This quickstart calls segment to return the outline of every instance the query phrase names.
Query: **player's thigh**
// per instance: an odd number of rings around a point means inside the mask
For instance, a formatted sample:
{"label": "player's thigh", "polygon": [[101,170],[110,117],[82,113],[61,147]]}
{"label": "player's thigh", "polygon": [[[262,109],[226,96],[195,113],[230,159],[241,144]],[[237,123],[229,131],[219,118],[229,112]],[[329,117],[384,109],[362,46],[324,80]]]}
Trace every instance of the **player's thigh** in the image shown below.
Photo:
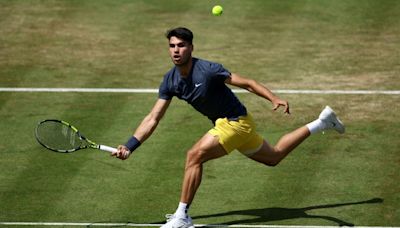
{"label": "player's thigh", "polygon": [[197,162],[203,163],[209,160],[215,159],[223,156],[227,154],[225,150],[219,142],[218,137],[214,136],[209,133],[206,133],[202,138],[195,143],[193,147],[189,150],[187,155],[187,159],[192,161]]}
{"label": "player's thigh", "polygon": [[263,143],[262,147],[257,152],[250,156],[247,156],[251,159],[258,162],[268,165],[272,166],[275,165],[277,160],[279,160],[280,156],[280,155],[276,153],[274,149],[269,143],[264,140]]}

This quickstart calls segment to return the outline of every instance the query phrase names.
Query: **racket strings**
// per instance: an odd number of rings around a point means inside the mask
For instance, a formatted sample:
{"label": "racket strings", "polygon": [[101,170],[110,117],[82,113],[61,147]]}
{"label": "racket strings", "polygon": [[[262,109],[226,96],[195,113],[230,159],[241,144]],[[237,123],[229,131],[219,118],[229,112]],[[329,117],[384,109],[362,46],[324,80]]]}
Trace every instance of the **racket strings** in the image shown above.
{"label": "racket strings", "polygon": [[51,121],[47,121],[41,123],[36,130],[36,134],[38,141],[47,147],[51,149],[58,150],[65,150],[65,151],[77,149],[81,146],[81,142],[79,134],[67,125],[60,122]]}

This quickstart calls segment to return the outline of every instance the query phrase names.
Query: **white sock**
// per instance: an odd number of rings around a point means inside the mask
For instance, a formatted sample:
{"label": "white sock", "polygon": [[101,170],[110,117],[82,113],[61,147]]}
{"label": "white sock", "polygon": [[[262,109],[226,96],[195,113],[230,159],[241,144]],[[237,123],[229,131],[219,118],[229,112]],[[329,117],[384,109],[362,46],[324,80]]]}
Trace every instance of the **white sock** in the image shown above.
{"label": "white sock", "polygon": [[180,202],[176,211],[174,215],[179,218],[185,218],[187,217],[188,207],[187,203],[184,203]]}
{"label": "white sock", "polygon": [[319,119],[317,119],[306,125],[308,128],[311,134],[317,133],[322,131],[326,129],[326,124],[322,121]]}

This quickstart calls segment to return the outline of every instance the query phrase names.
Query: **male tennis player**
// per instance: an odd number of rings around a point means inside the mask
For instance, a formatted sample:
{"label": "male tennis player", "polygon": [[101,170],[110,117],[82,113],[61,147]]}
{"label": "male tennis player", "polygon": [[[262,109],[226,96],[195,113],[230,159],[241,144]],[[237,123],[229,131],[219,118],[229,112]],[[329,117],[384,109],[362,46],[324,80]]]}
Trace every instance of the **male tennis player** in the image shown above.
{"label": "male tennis player", "polygon": [[167,223],[162,226],[163,228],[188,227],[194,227],[191,219],[188,215],[188,209],[202,180],[202,169],[203,163],[229,154],[235,149],[251,159],[269,166],[275,166],[297,146],[313,133],[319,132],[323,130],[333,129],[343,134],[345,129],[343,124],[336,116],[332,109],[327,106],[321,113],[318,119],[283,136],[276,145],[272,146],[259,135],[256,130],[256,125],[250,113],[226,84],[236,86],[247,90],[271,102],[274,110],[283,107],[284,113],[290,114],[288,102],[279,98],[268,89],[254,80],[243,77],[238,74],[230,72],[220,64],[192,57],[193,47],[193,34],[188,28],[176,28],[167,32],[166,36],[169,42],[169,54],[175,66],[170,71],[166,73],[159,89],[159,97],[151,111],[143,120],[126,144],[118,146],[118,152],[112,154],[123,160],[128,158],[131,153],[152,134],[166,111],[174,96],[186,101],[198,111],[210,119],[214,125],[187,153],[186,164],[182,187],[180,202],[175,213],[167,218]]}

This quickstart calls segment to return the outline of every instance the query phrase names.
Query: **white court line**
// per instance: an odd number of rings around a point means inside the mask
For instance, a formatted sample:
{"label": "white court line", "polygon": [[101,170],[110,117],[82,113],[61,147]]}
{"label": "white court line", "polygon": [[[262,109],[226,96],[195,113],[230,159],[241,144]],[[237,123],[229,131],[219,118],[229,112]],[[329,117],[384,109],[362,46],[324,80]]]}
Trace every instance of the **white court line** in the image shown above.
{"label": "white court line", "polygon": [[[0,225],[11,226],[15,225],[16,226],[75,226],[98,227],[108,227],[117,226],[124,227],[122,226],[131,227],[159,227],[163,224],[146,224],[124,223],[86,223],[70,222],[71,223],[64,222],[0,222]],[[243,228],[338,228],[338,226],[317,226],[285,225],[219,225],[195,224],[195,227],[212,227]],[[400,227],[380,226],[354,226],[351,228],[400,228]]]}
{"label": "white court line", "polygon": [[[158,93],[158,89],[146,88],[129,89],[119,88],[29,88],[7,87],[0,87],[0,92],[77,92],[100,93]],[[277,90],[271,90],[276,93],[287,94],[337,94],[341,95],[352,94],[366,95],[373,94],[396,95],[400,95],[400,90],[290,90],[281,89]],[[239,93],[247,93],[248,91],[240,89],[233,89],[234,92]]]}

